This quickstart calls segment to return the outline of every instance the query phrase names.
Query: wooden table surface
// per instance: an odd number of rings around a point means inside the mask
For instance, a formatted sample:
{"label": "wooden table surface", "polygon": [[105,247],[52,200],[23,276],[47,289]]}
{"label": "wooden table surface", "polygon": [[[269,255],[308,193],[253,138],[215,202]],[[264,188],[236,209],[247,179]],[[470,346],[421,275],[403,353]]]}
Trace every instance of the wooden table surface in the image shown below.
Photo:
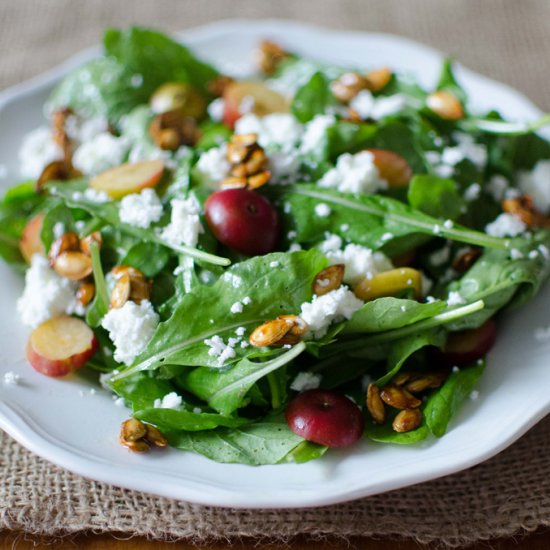
{"label": "wooden table surface", "polygon": [[[337,550],[341,548],[349,550],[436,550],[442,548],[435,545],[421,545],[411,541],[376,540],[357,538],[352,538],[349,545],[341,541],[332,539],[322,543],[299,538],[286,545],[280,544],[259,544],[252,540],[247,542],[231,544],[225,543],[220,543],[197,547],[183,542],[172,543],[149,541],[141,537],[131,538],[120,534],[117,539],[110,535],[79,535],[63,542],[8,531],[0,533],[0,550],[32,550],[36,549],[75,550],[207,550],[258,550],[262,549],[277,550]],[[503,540],[494,540],[480,543],[474,546],[467,547],[471,550],[515,550],[519,549],[534,550],[550,550],[550,529],[542,529],[534,533]]]}

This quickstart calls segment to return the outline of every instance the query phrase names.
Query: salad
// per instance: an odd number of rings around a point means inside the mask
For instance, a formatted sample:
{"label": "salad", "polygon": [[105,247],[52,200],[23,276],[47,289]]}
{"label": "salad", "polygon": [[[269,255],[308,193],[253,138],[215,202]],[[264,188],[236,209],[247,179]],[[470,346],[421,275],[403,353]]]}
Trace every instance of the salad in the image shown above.
{"label": "salad", "polygon": [[7,190],[0,204],[0,255],[25,276],[25,289],[17,305],[22,323],[31,329],[26,352],[30,366],[44,375],[61,377],[83,368],[92,373],[130,415],[117,434],[122,446],[137,453],[168,445],[218,461],[256,465],[309,461],[334,448],[351,446],[363,438],[382,443],[409,444],[444,435],[463,401],[480,397],[475,387],[485,368],[485,357],[497,338],[497,317],[535,297],[550,271],[550,143],[535,132],[549,121],[548,115],[530,124],[505,121],[497,111],[479,113],[455,77],[451,60],[445,60],[434,89],[424,90],[413,77],[373,63],[369,69],[334,66],[303,58],[268,40],[259,44],[257,66],[246,79],[233,77],[198,59],[188,48],[151,29],[132,28],[105,32],[104,55],[74,70],[54,89],[45,107],[49,122],[26,135],[19,154],[23,182]]}

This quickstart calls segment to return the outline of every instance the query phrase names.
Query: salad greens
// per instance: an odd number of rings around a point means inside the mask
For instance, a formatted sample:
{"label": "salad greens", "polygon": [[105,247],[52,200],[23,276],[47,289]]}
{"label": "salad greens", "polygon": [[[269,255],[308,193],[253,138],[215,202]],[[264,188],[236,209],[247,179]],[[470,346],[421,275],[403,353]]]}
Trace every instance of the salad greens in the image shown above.
{"label": "salad greens", "polygon": [[[27,271],[26,290],[18,305],[23,320],[37,332],[44,321],[70,315],[86,320],[98,349],[86,364],[137,420],[157,427],[172,446],[218,461],[256,465],[307,461],[321,457],[332,444],[322,437],[308,437],[298,430],[288,409],[310,390],[324,396],[344,395],[364,424],[363,436],[379,443],[412,444],[445,434],[463,403],[469,399],[486,367],[485,355],[493,343],[496,316],[533,298],[550,275],[550,143],[536,132],[550,121],[550,114],[528,124],[505,120],[497,111],[473,115],[475,100],[455,77],[452,60],[445,60],[432,90],[425,90],[405,75],[388,71],[383,82],[364,69],[332,66],[286,52],[270,60],[269,75],[252,74],[248,80],[229,79],[183,45],[158,32],[136,27],[105,32],[104,54],[67,75],[47,100],[50,128],[33,131],[22,146],[24,180],[7,191],[0,203],[0,257],[20,271]],[[384,418],[378,421],[367,395],[391,388],[420,397],[417,425],[403,427],[399,405],[380,401]],[[214,212],[213,200],[237,195],[254,197],[235,219],[230,218],[245,199],[221,199],[222,219]],[[63,254],[85,266],[81,276],[62,271],[59,261]],[[71,178],[58,176],[36,183],[56,163],[70,169]],[[67,234],[74,234],[80,248],[69,248]],[[273,214],[250,222],[262,207]],[[445,109],[434,108],[434,92]]]}

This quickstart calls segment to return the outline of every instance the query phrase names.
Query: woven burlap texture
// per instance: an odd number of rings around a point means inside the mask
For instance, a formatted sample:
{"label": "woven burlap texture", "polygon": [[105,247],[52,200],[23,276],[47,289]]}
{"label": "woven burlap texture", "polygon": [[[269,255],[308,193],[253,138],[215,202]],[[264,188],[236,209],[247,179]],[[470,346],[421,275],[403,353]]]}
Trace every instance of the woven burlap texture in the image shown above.
{"label": "woven burlap texture", "polygon": [[[38,534],[61,535],[87,530],[139,534],[157,538],[184,538],[197,542],[215,538],[262,537],[285,539],[298,534],[346,537],[356,535],[409,537],[424,542],[436,541],[453,547],[485,539],[500,537],[550,524],[550,420],[541,423],[510,448],[493,459],[465,472],[410,488],[349,503],[317,509],[289,510],[226,510],[160,498],[89,481],[50,464],[27,451],[0,431],[0,528],[19,529]],[[97,43],[105,26],[141,24],[178,31],[217,19],[237,17],[278,17],[304,20],[332,27],[396,33],[411,37],[453,54],[467,66],[519,88],[545,109],[550,109],[550,95],[547,90],[550,67],[550,2],[543,0],[323,0],[313,1],[199,0],[89,0],[80,3],[73,0],[22,0],[0,3],[0,89],[48,69],[84,47]]]}

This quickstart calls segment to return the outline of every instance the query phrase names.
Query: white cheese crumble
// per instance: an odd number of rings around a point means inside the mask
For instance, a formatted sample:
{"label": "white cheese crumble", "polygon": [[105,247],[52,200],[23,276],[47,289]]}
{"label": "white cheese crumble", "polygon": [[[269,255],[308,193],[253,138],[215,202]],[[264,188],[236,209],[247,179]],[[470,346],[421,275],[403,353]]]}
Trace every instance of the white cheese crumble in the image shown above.
{"label": "white cheese crumble", "polygon": [[362,151],[356,154],[345,153],[339,156],[337,160],[336,166],[325,173],[318,183],[319,187],[330,188],[336,188],[342,192],[374,194],[380,190],[387,189],[388,183],[380,177],[379,171],[374,163],[374,155],[367,151]]}
{"label": "white cheese crumble", "polygon": [[123,163],[130,147],[129,140],[123,136],[117,137],[107,132],[98,134],[92,139],[81,144],[75,151],[73,155],[73,166],[87,176],[94,176]]}
{"label": "white cheese crumble", "polygon": [[198,241],[198,237],[203,231],[199,216],[199,207],[196,200],[192,197],[185,199],[173,199],[170,204],[172,209],[171,214],[171,222],[161,231],[161,238],[173,246],[188,245],[186,246],[195,247]]}
{"label": "white cheese crumble", "polygon": [[321,379],[321,375],[315,373],[307,372],[300,372],[291,383],[290,388],[295,391],[300,392],[313,389],[317,389],[320,385]]}
{"label": "white cheese crumble", "polygon": [[536,209],[543,213],[547,213],[550,209],[550,160],[539,160],[532,171],[520,174],[519,188],[525,193],[529,195],[533,198],[533,202]]}
{"label": "white cheese crumble", "polygon": [[333,235],[329,235],[326,240],[320,244],[320,249],[327,256],[330,265],[339,264],[345,264],[344,281],[345,283],[353,286],[365,278],[370,278],[379,273],[393,269],[393,263],[381,252],[375,252],[368,248],[352,243],[348,244],[342,249],[340,249],[342,240],[337,236]]}
{"label": "white cheese crumble", "polygon": [[492,222],[485,227],[485,232],[489,235],[495,237],[507,237],[505,236],[513,237],[517,236],[526,231],[527,227],[525,223],[518,217],[509,213],[502,213]]}
{"label": "white cheese crumble", "polygon": [[182,402],[182,397],[175,392],[171,392],[167,394],[161,399],[157,398],[154,402],[154,408],[172,409],[176,409],[181,406]]}
{"label": "white cheese crumble", "polygon": [[138,193],[129,194],[123,197],[120,203],[119,217],[121,222],[134,226],[142,228],[148,228],[153,223],[159,221],[162,215],[163,211],[162,205],[156,193],[153,189],[147,188]]}
{"label": "white cheese crumble", "polygon": [[244,327],[238,327],[235,331],[236,335],[241,337],[245,335],[246,332],[246,328]]}
{"label": "white cheese crumble", "polygon": [[315,206],[315,212],[318,217],[327,217],[331,214],[331,210],[329,206],[324,203],[320,203]]}
{"label": "white cheese crumble", "polygon": [[407,98],[402,94],[395,94],[391,96],[383,96],[376,98],[367,90],[362,90],[352,99],[349,105],[363,120],[371,118],[377,120],[397,113],[407,106]]}
{"label": "white cheese crumble", "polygon": [[300,147],[301,152],[305,153],[317,151],[321,146],[329,128],[335,125],[337,119],[332,115],[317,115],[305,125]]}
{"label": "white cheese crumble", "polygon": [[38,178],[46,165],[54,161],[63,159],[63,149],[54,141],[52,132],[50,128],[46,126],[42,126],[28,133],[23,139],[19,153],[20,171],[23,176],[34,179]]}
{"label": "white cheese crumble", "polygon": [[242,313],[242,312],[244,308],[243,304],[239,301],[233,303],[230,308],[230,312],[233,314]]}
{"label": "white cheese crumble", "polygon": [[31,260],[31,265],[25,275],[25,289],[17,304],[17,309],[23,323],[32,328],[54,317],[64,314],[70,315],[76,313],[82,315],[84,312],[82,306],[76,297],[77,283],[60,276],[51,268],[47,258],[36,253]]}
{"label": "white cheese crumble", "polygon": [[139,305],[132,301],[128,301],[120,308],[111,309],[102,320],[101,326],[109,332],[109,336],[115,346],[114,359],[118,362],[130,365],[137,356],[145,349],[153,334],[159,322],[159,317],[148,300],[144,300]]}
{"label": "white cheese crumble", "polygon": [[430,254],[429,259],[431,265],[436,266],[440,266],[444,264],[449,261],[450,255],[450,245],[446,243],[446,245]]}
{"label": "white cheese crumble", "polygon": [[487,162],[487,150],[485,145],[476,143],[474,139],[471,135],[464,133],[454,133],[453,137],[457,143],[454,147],[444,148],[441,159],[443,164],[454,166],[463,160],[466,159],[470,160],[476,167],[483,168]]}
{"label": "white cheese crumble", "polygon": [[21,379],[20,375],[12,371],[9,371],[3,374],[3,384],[7,386],[13,385],[17,385],[20,383]]}
{"label": "white cheese crumble", "polygon": [[235,134],[243,134],[254,133],[258,135],[258,144],[267,149],[278,148],[287,149],[296,145],[300,142],[303,132],[303,127],[293,115],[286,113],[273,113],[260,118],[253,114],[246,114],[237,120],[235,127]]}
{"label": "white cheese crumble", "polygon": [[519,250],[514,248],[510,250],[510,258],[513,260],[518,260],[524,258],[524,254]]}
{"label": "white cheese crumble", "polygon": [[339,288],[331,291],[321,296],[314,296],[312,302],[306,302],[301,305],[301,309],[300,318],[307,324],[310,331],[316,339],[323,337],[326,333],[329,326],[332,322],[338,322],[353,317],[351,316],[363,306],[363,302],[356,297],[354,293],[345,286]]}
{"label": "white cheese crumble", "polygon": [[508,180],[502,175],[493,175],[487,183],[485,187],[486,189],[496,202],[500,202],[503,200],[505,193],[508,188],[509,184]]}
{"label": "white cheese crumble", "polygon": [[465,189],[464,195],[464,199],[468,202],[472,202],[478,199],[481,193],[481,186],[477,183],[473,183]]}
{"label": "white cheese crumble", "polygon": [[458,291],[450,291],[447,300],[447,305],[451,307],[465,304],[466,302],[465,300]]}
{"label": "white cheese crumble", "polygon": [[64,126],[67,134],[74,142],[83,143],[91,140],[99,134],[108,132],[109,127],[109,123],[107,119],[101,116],[90,118],[83,118],[77,115],[73,114],[66,118]]}
{"label": "white cheese crumble", "polygon": [[269,267],[274,268],[279,267],[280,263],[279,261],[271,261],[269,265]]}
{"label": "white cheese crumble", "polygon": [[124,398],[120,397],[116,398],[116,396],[115,395],[114,404],[115,406],[119,407],[123,407],[125,406],[125,402]]}
{"label": "white cheese crumble", "polygon": [[[83,200],[95,203],[101,203],[110,202],[111,199],[107,193],[103,191],[99,191],[93,188],[89,187],[83,192],[77,191],[72,194],[72,199],[78,201]],[[56,194],[55,193],[56,189],[52,189],[52,193]]]}
{"label": "white cheese crumble", "polygon": [[473,390],[470,394],[470,396],[469,396],[472,401],[474,401],[478,399],[480,394],[478,390]]}
{"label": "white cheese crumble", "polygon": [[223,144],[218,147],[214,147],[206,151],[201,154],[195,168],[204,184],[209,187],[215,187],[215,185],[228,176],[231,167],[227,157],[227,144]]}
{"label": "white cheese crumble", "polygon": [[227,343],[218,335],[214,335],[212,338],[204,340],[204,344],[210,348],[208,351],[208,356],[217,357],[217,362],[218,366],[223,366],[227,360],[235,357],[236,353],[234,349],[235,345],[240,342],[239,338],[229,338]]}
{"label": "white cheese crumble", "polygon": [[63,236],[65,232],[65,226],[63,222],[56,222],[53,227],[53,235],[55,239],[57,239]]}
{"label": "white cheese crumble", "polygon": [[223,118],[225,109],[225,103],[224,99],[220,97],[215,99],[208,105],[207,110],[208,114],[213,120],[217,122],[221,122]]}
{"label": "white cheese crumble", "polygon": [[242,284],[242,278],[239,276],[227,271],[223,274],[222,278],[233,286],[233,288],[239,288]]}

